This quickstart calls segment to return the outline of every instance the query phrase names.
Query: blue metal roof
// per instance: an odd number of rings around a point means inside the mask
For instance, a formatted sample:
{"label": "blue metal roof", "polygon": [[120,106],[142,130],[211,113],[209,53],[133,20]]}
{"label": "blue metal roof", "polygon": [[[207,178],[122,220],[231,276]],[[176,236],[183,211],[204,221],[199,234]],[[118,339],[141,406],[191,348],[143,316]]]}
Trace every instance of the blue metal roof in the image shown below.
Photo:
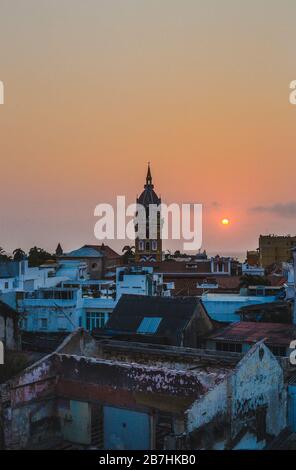
{"label": "blue metal roof", "polygon": [[98,258],[103,257],[102,253],[99,251],[95,249],[86,247],[81,247],[80,249],[74,250],[64,255],[64,257],[68,257],[66,256],[73,257],[82,258],[86,257],[87,258],[91,257]]}

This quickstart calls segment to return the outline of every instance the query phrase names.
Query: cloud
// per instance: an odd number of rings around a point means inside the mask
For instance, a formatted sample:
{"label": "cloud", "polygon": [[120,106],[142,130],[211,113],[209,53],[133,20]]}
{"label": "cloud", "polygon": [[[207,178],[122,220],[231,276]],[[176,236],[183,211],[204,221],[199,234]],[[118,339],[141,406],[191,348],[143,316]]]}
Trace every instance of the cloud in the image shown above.
{"label": "cloud", "polygon": [[256,206],[252,208],[251,209],[252,212],[263,213],[270,213],[284,217],[292,217],[296,216],[296,201],[290,201],[292,202],[282,203],[276,203],[272,205],[267,206],[269,205]]}

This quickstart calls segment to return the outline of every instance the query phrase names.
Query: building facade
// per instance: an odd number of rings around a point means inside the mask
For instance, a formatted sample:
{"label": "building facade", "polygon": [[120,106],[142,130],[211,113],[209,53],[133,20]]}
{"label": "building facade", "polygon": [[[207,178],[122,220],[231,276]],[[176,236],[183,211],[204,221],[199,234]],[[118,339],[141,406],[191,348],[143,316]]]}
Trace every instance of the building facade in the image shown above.
{"label": "building facade", "polygon": [[296,236],[292,236],[288,235],[287,236],[265,235],[260,235],[259,240],[259,249],[260,265],[265,268],[274,264],[279,264],[285,262],[289,262],[292,258],[292,250],[296,245]]}

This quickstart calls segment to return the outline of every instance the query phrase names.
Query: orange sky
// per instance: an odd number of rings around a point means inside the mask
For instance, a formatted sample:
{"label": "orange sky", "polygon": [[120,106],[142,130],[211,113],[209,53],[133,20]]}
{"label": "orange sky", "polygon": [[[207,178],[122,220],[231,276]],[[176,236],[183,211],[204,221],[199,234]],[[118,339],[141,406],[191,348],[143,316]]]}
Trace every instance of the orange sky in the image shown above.
{"label": "orange sky", "polygon": [[[296,233],[295,171],[296,167],[296,107],[289,103],[289,83],[296,78],[296,49],[296,1],[181,0],[25,0],[1,0],[0,35],[0,78],[5,84],[5,104],[0,107],[0,145],[1,167],[0,204],[0,245],[9,251],[16,247],[27,249],[34,244],[53,250],[59,241],[66,250],[94,241],[94,208],[100,202],[113,202],[117,194],[125,194],[131,203],[144,185],[147,160],[151,161],[155,188],[165,202],[198,202],[204,205],[204,247],[211,251],[230,252],[256,248],[259,233]],[[226,216],[232,221],[228,227],[222,227],[219,220]]]}

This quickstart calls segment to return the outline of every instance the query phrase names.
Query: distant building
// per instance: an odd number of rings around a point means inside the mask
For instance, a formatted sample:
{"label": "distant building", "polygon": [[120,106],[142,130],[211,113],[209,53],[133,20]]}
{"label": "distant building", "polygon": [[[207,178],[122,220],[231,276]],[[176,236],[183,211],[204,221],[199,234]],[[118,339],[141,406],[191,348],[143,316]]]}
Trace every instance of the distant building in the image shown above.
{"label": "distant building", "polygon": [[83,327],[90,331],[95,328],[102,328],[108,320],[116,304],[116,301],[112,291],[108,294],[103,293],[104,285],[97,285],[93,286],[90,281],[82,281],[78,284],[73,281],[62,286],[49,289],[39,289],[33,292],[26,293],[23,299],[18,301],[18,308],[22,318],[22,328],[24,331],[45,333],[66,332],[71,332],[79,327]]}
{"label": "distant building", "polygon": [[32,291],[39,288],[46,287],[51,287],[64,279],[56,276],[57,264],[53,263],[49,264],[45,264],[38,267],[29,267],[27,259],[19,261],[9,261],[0,263],[0,293],[17,292],[25,292]]}
{"label": "distant building", "polygon": [[152,267],[138,266],[116,267],[116,279],[92,280],[86,274],[87,264],[80,260],[61,258],[56,273],[57,278],[61,280],[58,286],[54,286],[50,288],[42,288],[27,292],[18,298],[17,303],[22,320],[22,329],[27,332],[50,333],[73,332],[77,327],[82,327],[89,331],[98,328],[103,328],[110,317],[118,301],[123,294],[150,296],[170,296],[170,285],[163,282],[162,276],[158,273],[154,274]]}
{"label": "distant building", "polygon": [[261,303],[253,305],[246,305],[241,307],[237,312],[237,313],[242,321],[251,322],[262,322],[287,324],[291,324],[293,316],[292,313],[293,308],[292,307],[291,302],[280,300],[278,300],[273,302]]}
{"label": "distant building", "polygon": [[259,249],[260,265],[264,268],[268,267],[274,264],[280,264],[283,262],[287,262],[291,261],[292,257],[292,248],[296,246],[296,236],[292,236],[288,235],[287,236],[267,235],[260,235],[259,240]]}
{"label": "distant building", "polygon": [[256,265],[252,265],[248,263],[243,263],[242,266],[242,275],[259,276],[263,277],[265,274],[265,269],[262,267]]}
{"label": "distant building", "polygon": [[260,263],[259,250],[250,250],[252,251],[247,251],[246,262],[248,265],[253,266],[259,266]]}
{"label": "distant building", "polygon": [[239,310],[245,306],[261,304],[261,303],[274,302],[277,300],[277,296],[271,295],[265,295],[264,291],[261,289],[258,296],[254,291],[254,295],[250,295],[214,293],[206,293],[201,296],[201,301],[207,313],[212,320],[229,323],[230,322],[235,322],[239,321]]}
{"label": "distant building", "polygon": [[151,295],[170,296],[171,292],[169,283],[164,283],[162,273],[153,273],[153,266],[133,265],[116,269],[116,298],[119,299],[123,294],[140,295]]}
{"label": "distant building", "polygon": [[107,271],[113,269],[115,270],[117,266],[121,265],[121,257],[113,249],[103,244],[101,245],[85,245],[78,249],[72,251],[68,253],[63,253],[58,259],[60,265],[65,260],[79,260],[87,264],[87,272],[91,280],[92,279],[102,279]]}
{"label": "distant building", "polygon": [[[157,211],[156,227],[151,226],[153,222],[149,216],[152,213],[150,205],[160,206],[161,200],[154,191],[154,186],[152,183],[152,177],[150,167],[149,163],[146,178],[146,183],[144,186],[144,190],[138,198],[136,203],[144,207],[146,215],[146,219],[138,224],[135,228],[136,235],[135,246],[135,262],[150,261],[155,261],[160,262],[162,259],[162,250],[161,227],[161,216],[160,211]],[[139,237],[139,230],[146,235],[143,239]],[[151,237],[151,233],[155,232],[155,237]]]}

